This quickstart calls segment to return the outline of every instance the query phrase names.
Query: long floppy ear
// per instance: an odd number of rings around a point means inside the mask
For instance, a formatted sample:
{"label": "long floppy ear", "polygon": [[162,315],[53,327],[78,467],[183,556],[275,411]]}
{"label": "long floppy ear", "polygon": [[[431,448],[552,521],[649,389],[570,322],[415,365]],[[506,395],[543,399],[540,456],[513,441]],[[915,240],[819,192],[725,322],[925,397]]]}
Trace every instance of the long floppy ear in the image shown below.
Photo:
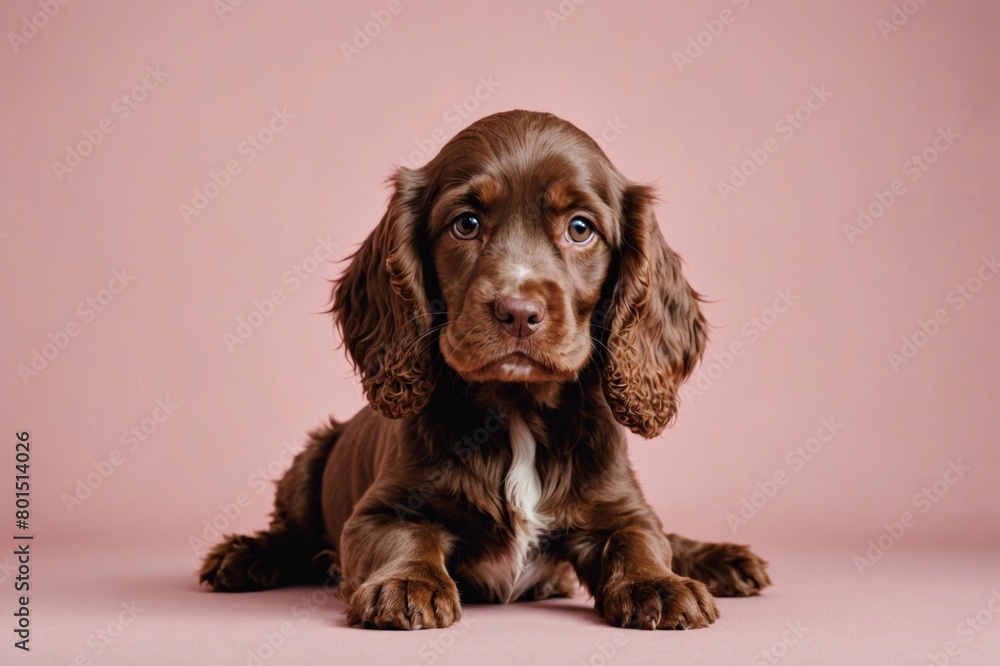
{"label": "long floppy ear", "polygon": [[420,411],[427,403],[432,388],[430,339],[423,336],[431,329],[431,314],[425,290],[423,269],[417,239],[425,189],[421,172],[401,167],[391,179],[394,190],[382,220],[353,256],[349,265],[334,287],[332,311],[353,364],[360,373],[368,400],[377,411],[390,418],[400,418]]}
{"label": "long floppy ear", "polygon": [[618,274],[607,319],[608,336],[604,383],[605,396],[617,421],[647,439],[659,435],[675,416],[678,404],[678,389],[695,367],[706,345],[707,325],[698,307],[699,296],[690,286],[682,274],[680,258],[666,243],[657,223],[654,210],[655,195],[650,187],[628,184],[622,196],[622,247]]}

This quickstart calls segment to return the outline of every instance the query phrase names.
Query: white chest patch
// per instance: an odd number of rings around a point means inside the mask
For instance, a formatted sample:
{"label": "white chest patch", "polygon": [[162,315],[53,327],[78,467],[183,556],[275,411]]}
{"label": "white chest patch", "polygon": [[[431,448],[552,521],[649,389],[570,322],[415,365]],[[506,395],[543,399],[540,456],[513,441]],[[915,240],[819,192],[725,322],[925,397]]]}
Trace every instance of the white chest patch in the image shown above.
{"label": "white chest patch", "polygon": [[526,423],[520,413],[515,412],[511,418],[509,428],[512,459],[505,481],[505,491],[507,500],[512,512],[521,520],[515,520],[516,542],[516,564],[520,570],[525,566],[528,550],[537,545],[539,534],[545,527],[545,519],[537,513],[541,495],[541,486],[535,467],[536,442]]}
{"label": "white chest patch", "polygon": [[546,518],[538,513],[538,507],[541,497],[541,485],[535,467],[536,442],[521,414],[515,411],[509,422],[509,433],[512,458],[504,483],[505,497],[511,514],[515,536],[511,550],[506,556],[478,563],[474,568],[478,579],[498,600],[505,603],[517,598],[542,579],[549,567],[538,559],[537,548],[540,536],[546,528]]}

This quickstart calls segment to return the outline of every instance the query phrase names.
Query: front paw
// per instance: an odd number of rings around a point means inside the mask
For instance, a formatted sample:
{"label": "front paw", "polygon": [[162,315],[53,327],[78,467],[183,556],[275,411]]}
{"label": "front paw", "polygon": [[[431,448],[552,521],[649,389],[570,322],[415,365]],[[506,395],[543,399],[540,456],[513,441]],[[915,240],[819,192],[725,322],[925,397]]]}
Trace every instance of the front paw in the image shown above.
{"label": "front paw", "polygon": [[598,600],[598,610],[605,621],[612,626],[647,629],[688,629],[705,627],[715,622],[719,615],[715,602],[706,587],[698,581],[678,576],[656,579],[636,580],[620,584],[604,592]]}
{"label": "front paw", "polygon": [[352,596],[347,608],[348,623],[352,626],[386,629],[446,628],[461,619],[461,607],[456,585],[449,577],[432,574],[384,577],[370,580],[359,586]]}

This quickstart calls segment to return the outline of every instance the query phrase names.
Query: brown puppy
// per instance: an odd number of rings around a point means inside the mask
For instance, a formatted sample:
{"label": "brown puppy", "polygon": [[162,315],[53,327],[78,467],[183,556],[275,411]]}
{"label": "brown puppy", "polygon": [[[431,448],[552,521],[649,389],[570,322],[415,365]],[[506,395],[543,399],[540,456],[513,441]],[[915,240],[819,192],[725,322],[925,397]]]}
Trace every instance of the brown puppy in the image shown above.
{"label": "brown puppy", "polygon": [[488,116],[456,135],[423,169],[398,169],[388,210],[335,286],[332,311],[372,406],[348,421],[319,429],[279,484],[271,527],[253,536],[230,536],[205,559],[200,579],[220,591],[246,591],[338,576],[350,624],[386,628],[448,627],[461,617],[460,599],[499,602],[570,595],[578,578],[594,596],[598,613],[611,625],[651,629],[704,627],[719,617],[712,596],[753,596],[769,583],[765,562],[741,545],[700,543],[666,533],[643,497],[629,463],[624,426],[645,438],[659,435],[676,414],[678,388],[697,363],[706,342],[706,325],[678,257],[667,245],[655,220],[652,190],[624,179],[589,135],[550,114],[515,111]]}

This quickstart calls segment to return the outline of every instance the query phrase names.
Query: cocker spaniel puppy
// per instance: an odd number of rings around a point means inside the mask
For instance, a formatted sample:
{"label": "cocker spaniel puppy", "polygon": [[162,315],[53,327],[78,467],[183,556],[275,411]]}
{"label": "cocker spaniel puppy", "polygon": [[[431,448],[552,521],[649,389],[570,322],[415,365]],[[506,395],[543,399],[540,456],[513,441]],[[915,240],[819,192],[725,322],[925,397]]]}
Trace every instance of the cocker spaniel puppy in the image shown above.
{"label": "cocker spaniel puppy", "polygon": [[675,629],[709,626],[719,615],[712,596],[753,596],[769,583],[765,562],[741,545],[700,543],[665,532],[641,492],[627,456],[626,428],[646,438],[658,436],[677,414],[678,388],[696,365],[707,341],[698,295],[682,275],[680,259],[665,242],[654,214],[653,191],[623,178],[590,136],[551,114],[513,111],[486,117],[459,133],[422,169],[398,169],[387,211],[334,287],[332,312],[371,405],[346,422],[334,422],[316,431],[279,484],[271,526],[252,536],[230,536],[206,557],[200,578],[217,591],[249,591],[336,577],[351,626],[411,629],[448,626],[461,619],[461,601],[505,602],[571,595],[579,579],[594,597],[597,611],[608,624],[623,627]]}

